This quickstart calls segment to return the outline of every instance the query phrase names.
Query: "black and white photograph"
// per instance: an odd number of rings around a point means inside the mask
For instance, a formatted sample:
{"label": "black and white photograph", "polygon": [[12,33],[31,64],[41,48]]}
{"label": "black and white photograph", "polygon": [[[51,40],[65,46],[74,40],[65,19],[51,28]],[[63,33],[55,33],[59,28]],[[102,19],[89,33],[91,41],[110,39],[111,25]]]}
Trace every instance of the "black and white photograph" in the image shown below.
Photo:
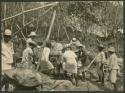
{"label": "black and white photograph", "polygon": [[1,66],[1,91],[28,91],[26,92],[33,91],[37,92],[40,91],[96,91],[115,92],[124,91],[124,81],[123,83],[124,75],[124,68],[123,63],[124,49],[123,20],[123,1],[79,1],[58,1],[24,2],[1,2]]}

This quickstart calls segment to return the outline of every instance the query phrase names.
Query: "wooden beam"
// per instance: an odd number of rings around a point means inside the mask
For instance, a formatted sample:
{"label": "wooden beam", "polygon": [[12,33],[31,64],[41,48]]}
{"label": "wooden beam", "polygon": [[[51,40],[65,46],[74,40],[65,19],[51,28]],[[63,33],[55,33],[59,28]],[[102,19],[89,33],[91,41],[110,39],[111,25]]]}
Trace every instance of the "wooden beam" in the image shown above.
{"label": "wooden beam", "polygon": [[52,29],[55,19],[56,14],[56,10],[54,10],[53,15],[50,26],[49,31],[47,36],[46,41],[48,41],[51,33]]}
{"label": "wooden beam", "polygon": [[44,6],[31,9],[27,10],[17,14],[7,18],[2,19],[1,22],[5,21],[6,20],[14,18],[23,14],[26,13],[37,10],[42,9],[42,8],[54,5],[57,5],[57,2],[49,4],[48,5],[44,5]]}
{"label": "wooden beam", "polygon": [[52,28],[55,20],[56,14],[56,10],[54,10],[52,19],[50,25],[48,34],[43,44],[44,47],[46,43],[48,41],[51,34]]}
{"label": "wooden beam", "polygon": [[[23,37],[25,40],[26,42],[26,37],[24,35],[22,31],[21,32],[21,33]],[[16,25],[18,28],[19,30],[20,28],[18,24],[17,23]]]}
{"label": "wooden beam", "polygon": [[[23,13],[24,11],[24,3],[22,1],[21,4],[22,11]],[[25,18],[24,12],[23,14],[23,27],[25,24]]]}
{"label": "wooden beam", "polygon": [[63,26],[65,32],[68,40],[70,41],[69,36],[67,32],[65,27]]}
{"label": "wooden beam", "polygon": [[[37,32],[38,31],[39,23],[40,14],[38,14],[37,23],[35,32]],[[40,12],[41,12],[41,11],[40,10]]]}

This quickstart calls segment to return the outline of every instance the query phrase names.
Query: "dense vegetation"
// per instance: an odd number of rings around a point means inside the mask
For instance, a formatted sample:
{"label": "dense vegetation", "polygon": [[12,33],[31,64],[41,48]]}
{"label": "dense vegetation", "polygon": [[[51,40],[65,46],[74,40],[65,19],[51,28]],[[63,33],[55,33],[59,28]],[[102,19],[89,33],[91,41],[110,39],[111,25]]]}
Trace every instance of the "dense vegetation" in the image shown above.
{"label": "dense vegetation", "polygon": [[[123,27],[123,5],[121,5],[121,2],[117,1],[78,1],[76,2],[70,1],[66,2],[60,2],[56,5],[48,6],[43,8],[28,12],[24,13],[23,12],[28,10],[30,9],[34,9],[38,7],[41,7],[48,4],[55,3],[53,2],[46,2],[42,3],[36,2],[27,2],[23,3],[19,2],[2,2],[1,7],[2,30],[3,32],[5,28],[9,28],[12,29],[13,33],[17,32],[20,28],[24,28],[20,31],[22,31],[22,33],[20,32],[16,34],[17,37],[22,38],[27,37],[27,36],[30,32],[31,31],[36,31],[40,36],[39,35],[39,40],[45,40],[45,39],[47,35],[51,20],[52,16],[53,10],[56,10],[56,17],[52,30],[51,34],[50,39],[54,39],[58,41],[64,41],[68,42],[72,37],[76,37],[84,44],[90,49],[95,49],[98,43],[104,43],[106,46],[113,45],[116,47],[118,53],[122,54],[123,46],[122,38],[123,40],[123,35],[117,32],[118,29],[122,29]],[[18,16],[5,20],[4,19],[17,14],[22,12],[22,14]],[[99,32],[104,35],[102,36],[93,33],[97,30],[101,30]],[[31,23],[27,25],[26,25],[29,21]],[[97,27],[101,27],[101,29],[95,28]]]}

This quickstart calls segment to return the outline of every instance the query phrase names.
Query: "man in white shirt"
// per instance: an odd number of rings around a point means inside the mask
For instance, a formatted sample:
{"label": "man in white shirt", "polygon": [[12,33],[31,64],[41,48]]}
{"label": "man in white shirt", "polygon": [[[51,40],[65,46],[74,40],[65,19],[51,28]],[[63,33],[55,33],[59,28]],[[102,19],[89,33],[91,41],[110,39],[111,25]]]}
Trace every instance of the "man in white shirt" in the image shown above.
{"label": "man in white shirt", "polygon": [[37,68],[37,70],[38,70],[44,73],[49,75],[53,73],[52,72],[54,68],[53,64],[50,62],[49,57],[50,53],[51,43],[50,42],[46,42],[46,46],[43,48],[41,48],[41,56],[40,54],[41,58],[40,56],[39,61]]}
{"label": "man in white shirt", "polygon": [[105,54],[103,50],[104,50],[104,47],[101,43],[98,47],[99,52],[96,59],[97,72],[99,77],[99,78],[98,82],[99,80],[102,84],[103,86],[104,84],[104,76],[103,69],[103,65],[106,59]]}
{"label": "man in white shirt", "polygon": [[[71,50],[71,46],[68,46],[66,49],[66,50],[63,55],[63,61],[64,63],[63,68],[65,72],[66,70],[67,74],[68,74],[72,77],[70,77],[72,83],[77,86],[78,84],[77,71],[77,63],[76,58],[77,60],[77,55]],[[75,81],[74,82],[74,80],[75,80]]]}
{"label": "man in white shirt", "polygon": [[11,30],[7,29],[6,28],[4,35],[4,39],[2,43],[2,71],[3,73],[5,69],[6,70],[12,69],[13,57],[14,52],[13,47],[13,43],[11,41],[11,33],[12,35]]}
{"label": "man in white shirt", "polygon": [[75,38],[73,38],[70,42],[70,43],[72,50],[73,52],[74,50],[74,52],[78,50],[77,46],[80,44],[80,41]]}
{"label": "man in white shirt", "polygon": [[23,64],[24,69],[25,68],[32,69],[33,68],[33,64],[34,58],[33,60],[34,56],[33,50],[37,45],[34,41],[30,41],[29,44],[28,48],[27,46],[26,48],[23,52],[22,62]]}
{"label": "man in white shirt", "polygon": [[[13,43],[11,41],[12,36],[11,38],[12,33],[11,30],[7,29],[6,29],[4,33],[4,37],[3,35],[4,38],[2,42],[2,74],[4,75],[5,72],[12,69],[13,57],[14,52],[13,47]],[[5,84],[5,90],[8,90],[9,86],[9,84]],[[4,83],[4,79],[6,83],[6,81],[4,78],[2,82]]]}
{"label": "man in white shirt", "polygon": [[27,48],[29,45],[28,43],[34,41],[35,41],[36,37],[37,37],[36,33],[32,31],[29,36],[28,34],[28,38],[29,37],[26,42],[27,46],[26,44]]}
{"label": "man in white shirt", "polygon": [[109,72],[110,70],[109,77],[110,81],[114,87],[114,91],[115,89],[117,92],[117,88],[116,84],[118,71],[119,68],[117,60],[118,60],[116,55],[115,52],[115,48],[114,47],[110,47],[108,50],[109,54],[110,54],[109,61]]}
{"label": "man in white shirt", "polygon": [[75,44],[76,45],[80,43],[80,41],[75,38],[71,38],[73,39],[69,42],[72,44]]}

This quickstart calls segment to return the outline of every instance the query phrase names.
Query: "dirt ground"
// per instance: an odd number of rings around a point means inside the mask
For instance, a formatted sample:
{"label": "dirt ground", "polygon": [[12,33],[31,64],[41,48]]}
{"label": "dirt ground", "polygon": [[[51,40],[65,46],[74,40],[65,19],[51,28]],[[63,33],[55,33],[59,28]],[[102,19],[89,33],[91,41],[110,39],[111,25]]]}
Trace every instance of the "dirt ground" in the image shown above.
{"label": "dirt ground", "polygon": [[[86,79],[88,80],[83,81],[79,80],[78,85],[77,87],[72,84],[71,81],[70,81],[62,76],[59,77],[55,76],[51,76],[51,75],[49,76],[45,74],[41,73],[40,74],[42,78],[42,83],[43,87],[42,90],[39,91],[113,91],[113,89],[110,83],[108,82],[110,81],[106,81],[104,86],[101,86],[100,82],[96,82],[97,78],[96,72],[92,72],[95,74],[92,76],[93,77]],[[123,77],[119,78],[118,79],[117,83],[118,91],[123,91]],[[13,91],[13,89],[10,89],[10,91]],[[94,71],[94,69],[92,70]],[[20,89],[19,91],[21,91]],[[3,90],[4,92],[4,89]]]}
{"label": "dirt ground", "polygon": [[[77,87],[72,84],[69,80],[59,79],[61,80],[57,79],[54,79],[49,77],[45,75],[43,77],[43,87],[42,91],[113,91],[113,89],[110,83],[109,82],[105,82],[105,86],[100,86],[102,85],[98,82],[96,82],[96,79],[87,80],[83,81],[79,80],[78,86]],[[118,91],[123,91],[123,83],[120,79],[117,84],[118,86]],[[9,88],[11,88],[10,91],[13,91],[12,87]],[[19,91],[21,91],[20,89]],[[4,89],[3,90],[4,92]]]}
{"label": "dirt ground", "polygon": [[[106,86],[101,86],[100,83],[99,83],[92,81],[87,81],[83,82],[79,81],[79,86],[78,87],[74,86],[73,86],[71,82],[66,80],[57,80],[55,84],[54,84],[55,86],[58,82],[59,83],[61,84],[59,85],[54,89],[48,90],[51,91],[112,91],[112,88],[111,86],[108,82],[104,85]],[[123,86],[120,86],[119,89],[119,91],[122,91],[123,90]],[[62,82],[64,83],[61,83]]]}
{"label": "dirt ground", "polygon": [[[96,82],[97,79],[86,80],[84,81],[79,80],[78,85],[77,87],[72,84],[69,80],[59,79],[61,80],[57,79],[49,78],[47,79],[46,77],[46,80],[44,84],[43,91],[113,91],[113,89],[110,83],[108,82],[110,81],[106,81],[104,86],[101,86],[100,82]],[[118,91],[123,91],[123,84],[122,80],[118,80],[117,84],[118,86]]]}

